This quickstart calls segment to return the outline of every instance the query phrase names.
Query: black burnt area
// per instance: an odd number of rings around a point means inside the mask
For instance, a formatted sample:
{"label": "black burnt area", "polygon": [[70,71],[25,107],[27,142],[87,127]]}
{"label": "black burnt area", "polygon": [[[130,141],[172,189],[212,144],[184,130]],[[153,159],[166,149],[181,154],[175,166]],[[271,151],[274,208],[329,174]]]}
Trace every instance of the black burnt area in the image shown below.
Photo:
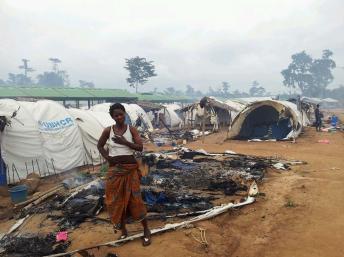
{"label": "black burnt area", "polygon": [[6,256],[19,257],[38,257],[43,256],[65,252],[71,242],[56,242],[56,235],[52,233],[46,235],[32,234],[27,234],[22,236],[12,237],[7,237],[3,239],[0,243],[1,247],[5,249]]}

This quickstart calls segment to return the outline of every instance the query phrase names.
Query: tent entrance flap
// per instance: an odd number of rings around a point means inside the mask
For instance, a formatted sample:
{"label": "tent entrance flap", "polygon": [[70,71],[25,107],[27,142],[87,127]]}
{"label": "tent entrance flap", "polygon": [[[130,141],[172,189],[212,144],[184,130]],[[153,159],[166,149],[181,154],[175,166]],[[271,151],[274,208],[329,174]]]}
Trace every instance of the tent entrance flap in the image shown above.
{"label": "tent entrance flap", "polygon": [[292,131],[292,125],[290,119],[285,117],[280,117],[280,113],[273,106],[267,105],[262,105],[250,112],[245,119],[241,127],[240,132],[237,136],[237,139],[274,139],[278,140],[286,138],[288,134]]}

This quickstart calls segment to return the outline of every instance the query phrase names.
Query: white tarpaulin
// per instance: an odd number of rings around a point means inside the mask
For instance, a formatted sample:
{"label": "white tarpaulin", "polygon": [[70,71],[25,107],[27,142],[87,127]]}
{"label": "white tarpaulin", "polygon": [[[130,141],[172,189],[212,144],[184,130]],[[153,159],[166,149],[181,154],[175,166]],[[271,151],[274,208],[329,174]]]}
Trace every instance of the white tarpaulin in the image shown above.
{"label": "white tarpaulin", "polygon": [[85,151],[78,127],[74,119],[66,110],[63,106],[53,101],[39,101],[34,103],[28,102],[22,102],[6,99],[0,101],[0,110],[7,112],[11,112],[18,110],[16,117],[11,120],[11,126],[6,127],[3,133],[1,146],[4,160],[8,167],[9,173],[8,182],[14,182],[24,178],[30,173],[34,171],[42,176],[69,170],[76,167],[81,166],[85,163]]}
{"label": "white tarpaulin", "polygon": [[164,113],[165,115],[165,121],[167,126],[173,128],[182,126],[181,125],[182,121],[181,119],[176,112],[176,110],[180,108],[180,106],[175,104],[167,104],[163,106],[167,107],[165,109],[160,111],[160,113]]}
{"label": "white tarpaulin", "polygon": [[[151,132],[152,130],[153,132],[153,127],[150,119],[147,114],[141,107],[136,104],[130,104],[122,103],[125,109],[128,116],[126,122],[133,126],[139,124],[139,126],[135,126],[139,129],[137,130],[143,131],[147,130]],[[103,112],[108,114],[109,113],[109,109],[112,104],[113,103],[101,103],[103,104],[98,104],[91,107],[90,110],[94,111]],[[138,120],[139,116],[141,120],[141,124],[140,125]]]}
{"label": "white tarpaulin", "polygon": [[104,129],[105,128],[114,124],[114,121],[110,117],[110,116],[102,112],[96,112],[88,110],[83,110],[71,108],[67,109],[68,113],[73,117],[77,124],[79,128],[86,153],[87,153],[87,163],[90,164],[90,163],[95,164],[100,164],[103,160],[97,148],[97,144],[100,137]]}
{"label": "white tarpaulin", "polygon": [[256,101],[246,106],[234,119],[229,131],[228,137],[236,139],[285,139],[296,138],[300,133],[302,129],[302,117],[295,104],[287,101],[266,100],[262,101]]}

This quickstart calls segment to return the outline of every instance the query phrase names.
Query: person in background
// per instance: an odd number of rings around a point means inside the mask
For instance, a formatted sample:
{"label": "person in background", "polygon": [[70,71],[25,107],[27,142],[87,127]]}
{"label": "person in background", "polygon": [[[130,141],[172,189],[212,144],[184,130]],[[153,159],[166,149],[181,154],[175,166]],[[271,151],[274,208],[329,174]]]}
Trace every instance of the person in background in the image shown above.
{"label": "person in background", "polygon": [[[125,239],[128,235],[126,224],[127,218],[131,217],[135,221],[141,221],[144,229],[142,244],[147,247],[151,242],[151,233],[148,227],[146,216],[147,211],[141,196],[140,183],[141,173],[138,167],[138,163],[134,156],[134,151],[143,151],[143,144],[140,136],[136,128],[127,125],[125,121],[126,111],[122,104],[116,103],[110,106],[109,112],[110,116],[116,121],[115,125],[105,128],[98,142],[98,149],[102,156],[108,161],[109,165],[106,182],[105,191],[105,201],[110,218],[115,230],[121,229],[122,233],[119,239]],[[104,147],[109,138],[109,148],[107,152]]]}
{"label": "person in background", "polygon": [[322,122],[321,119],[321,115],[322,117],[319,107],[320,107],[318,103],[315,110],[315,121],[316,131],[318,131],[318,133],[321,129]]}

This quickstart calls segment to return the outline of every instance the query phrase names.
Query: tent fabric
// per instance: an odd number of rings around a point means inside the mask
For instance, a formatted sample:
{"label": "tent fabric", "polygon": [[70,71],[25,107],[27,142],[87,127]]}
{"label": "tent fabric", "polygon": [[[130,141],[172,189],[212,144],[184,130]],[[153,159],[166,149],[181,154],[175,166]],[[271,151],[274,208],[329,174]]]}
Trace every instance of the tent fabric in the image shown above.
{"label": "tent fabric", "polygon": [[173,104],[169,104],[167,105],[163,105],[166,107],[165,109],[160,111],[160,113],[164,113],[165,115],[165,121],[167,126],[171,128],[181,127],[182,121],[181,119],[176,112],[180,107],[180,106]]}
{"label": "tent fabric", "polygon": [[[122,104],[125,108],[127,114],[126,121],[129,124],[138,128],[138,130],[142,131],[146,131],[147,130],[150,132],[154,131],[153,130],[153,126],[147,114],[139,105],[135,104],[130,104],[122,103]],[[98,104],[91,107],[90,110],[94,111],[105,112],[108,114],[110,106],[113,104],[111,103],[101,103],[103,104]],[[138,117],[142,117],[140,126],[136,126],[138,121]]]}
{"label": "tent fabric", "polygon": [[105,128],[114,124],[114,122],[109,115],[104,115],[105,113],[100,112],[96,112],[88,110],[83,110],[71,108],[67,109],[68,113],[73,117],[77,124],[81,135],[84,147],[87,157],[87,163],[98,164],[102,163],[103,159],[100,154],[97,148],[97,144],[100,137],[104,129]]}
{"label": "tent fabric", "polygon": [[271,140],[271,138],[279,140],[295,138],[299,135],[302,129],[302,117],[295,104],[285,101],[265,100],[263,101],[257,101],[250,104],[237,115],[232,124],[229,130],[228,138],[235,139],[266,139],[267,135]]}
{"label": "tent fabric", "polygon": [[3,132],[1,144],[2,155],[10,174],[7,179],[10,184],[24,178],[30,173],[35,172],[40,174],[40,176],[46,176],[54,172],[59,173],[83,165],[85,160],[85,152],[81,136],[77,125],[74,119],[69,114],[63,106],[53,101],[46,100],[35,102],[22,102],[8,99],[0,100],[0,109],[4,112],[12,113],[17,110],[17,116],[11,119],[11,126],[7,126]]}

